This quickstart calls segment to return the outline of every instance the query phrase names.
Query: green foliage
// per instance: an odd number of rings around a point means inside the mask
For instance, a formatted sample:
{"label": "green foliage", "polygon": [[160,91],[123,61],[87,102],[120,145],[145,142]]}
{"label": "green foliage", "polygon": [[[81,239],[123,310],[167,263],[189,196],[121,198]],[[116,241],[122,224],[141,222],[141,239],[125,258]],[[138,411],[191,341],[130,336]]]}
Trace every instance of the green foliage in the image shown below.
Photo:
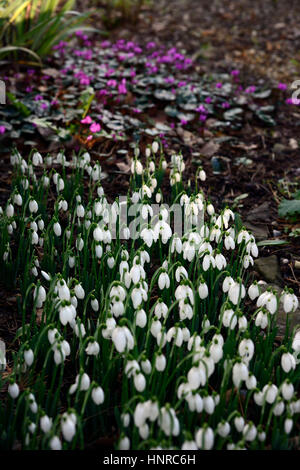
{"label": "green foliage", "polygon": [[0,50],[0,57],[11,55],[15,58],[25,53],[33,56],[36,62],[40,64],[40,59],[49,53],[54,45],[68,36],[77,29],[83,22],[87,18],[88,14],[83,14],[70,10],[74,7],[75,0],[8,0],[0,2],[0,41],[3,46]]}
{"label": "green foliage", "polygon": [[293,195],[293,199],[289,200],[287,199],[283,199],[280,204],[278,210],[279,216],[285,218],[289,218],[293,217],[298,216],[300,215],[300,191],[299,191]]}

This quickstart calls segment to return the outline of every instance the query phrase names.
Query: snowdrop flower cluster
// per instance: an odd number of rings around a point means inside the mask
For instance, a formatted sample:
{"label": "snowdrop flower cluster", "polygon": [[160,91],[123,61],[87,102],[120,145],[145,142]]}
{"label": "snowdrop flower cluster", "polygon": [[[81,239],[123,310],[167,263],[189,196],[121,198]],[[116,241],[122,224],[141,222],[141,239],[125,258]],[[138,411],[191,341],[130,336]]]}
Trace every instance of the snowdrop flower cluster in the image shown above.
{"label": "snowdrop flower cluster", "polygon": [[[298,297],[288,287],[279,292],[254,279],[250,269],[259,252],[253,235],[236,220],[235,214],[228,206],[217,210],[205,196],[206,175],[202,167],[196,174],[195,191],[183,185],[185,164],[181,153],[172,154],[168,165],[159,143],[154,141],[143,154],[136,148],[132,157],[129,191],[123,196],[130,209],[139,206],[138,212],[131,212],[125,222],[120,217],[124,203],[119,196],[111,204],[106,196],[100,167],[86,151],[68,159],[62,152],[55,156],[43,156],[35,151],[25,159],[17,151],[10,156],[14,172],[11,195],[0,213],[1,237],[0,249],[2,275],[11,288],[18,287],[20,294],[18,325],[13,350],[7,349],[0,378],[2,394],[0,419],[2,432],[1,445],[9,450],[17,443],[25,449],[81,449],[91,440],[114,434],[114,446],[120,449],[180,449],[184,450],[289,448],[298,432],[300,407],[299,379],[300,330],[289,328],[290,319],[298,307]],[[167,208],[177,202],[187,223],[182,235],[178,235]],[[281,337],[276,324],[279,307],[286,314],[287,332]],[[169,173],[170,192],[163,190],[162,180]]]}

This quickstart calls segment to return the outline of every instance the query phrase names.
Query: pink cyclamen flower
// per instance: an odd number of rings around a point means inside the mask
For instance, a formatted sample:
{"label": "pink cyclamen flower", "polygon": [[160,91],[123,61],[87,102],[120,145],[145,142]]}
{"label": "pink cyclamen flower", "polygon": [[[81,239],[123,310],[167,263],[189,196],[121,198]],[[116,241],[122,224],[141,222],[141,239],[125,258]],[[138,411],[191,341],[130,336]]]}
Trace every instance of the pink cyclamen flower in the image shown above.
{"label": "pink cyclamen flower", "polygon": [[88,115],[83,119],[82,118],[81,123],[84,124],[91,124],[92,122],[92,120],[90,116]]}
{"label": "pink cyclamen flower", "polygon": [[221,87],[222,89],[222,84],[223,83],[220,82],[216,83],[216,88],[220,89]]}
{"label": "pink cyclamen flower", "polygon": [[96,133],[96,132],[100,132],[101,128],[101,125],[97,123],[92,123],[94,124],[91,124],[90,128],[89,128],[91,132]]}
{"label": "pink cyclamen flower", "polygon": [[237,69],[235,69],[231,71],[231,75],[235,77],[237,77],[240,73],[241,72]]}
{"label": "pink cyclamen flower", "polygon": [[4,134],[6,130],[5,126],[1,125],[0,128],[0,134]]}
{"label": "pink cyclamen flower", "polygon": [[278,89],[285,91],[287,89],[287,85],[285,83],[279,82],[278,85]]}

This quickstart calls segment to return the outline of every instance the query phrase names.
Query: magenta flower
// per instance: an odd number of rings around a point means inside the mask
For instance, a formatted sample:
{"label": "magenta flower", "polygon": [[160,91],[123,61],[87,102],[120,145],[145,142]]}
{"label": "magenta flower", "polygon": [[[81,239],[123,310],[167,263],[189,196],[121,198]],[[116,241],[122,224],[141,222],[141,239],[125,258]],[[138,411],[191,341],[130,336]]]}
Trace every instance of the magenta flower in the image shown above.
{"label": "magenta flower", "polygon": [[256,89],[256,87],[254,86],[249,86],[249,87],[245,89],[245,93],[254,93]]}
{"label": "magenta flower", "polygon": [[283,91],[287,90],[287,85],[285,83],[279,82],[278,85],[278,89],[283,90]]}
{"label": "magenta flower", "polygon": [[6,130],[5,126],[1,125],[0,128],[0,134],[4,134]]}
{"label": "magenta flower", "polygon": [[91,124],[92,122],[92,121],[91,117],[87,115],[86,117],[81,120],[81,123],[84,124]]}
{"label": "magenta flower", "polygon": [[205,98],[205,102],[208,104],[210,104],[212,102],[212,98],[208,96],[208,97]]}
{"label": "magenta flower", "polygon": [[222,89],[222,84],[223,83],[220,82],[216,83],[216,88],[220,89],[221,87]]}
{"label": "magenta flower", "polygon": [[120,94],[127,94],[126,81],[126,80],[124,77],[121,82],[118,86],[118,90]]}
{"label": "magenta flower", "polygon": [[90,128],[89,128],[91,132],[96,133],[96,132],[100,132],[101,128],[101,125],[98,123],[94,123],[92,124],[91,124]]}
{"label": "magenta flower", "polygon": [[237,77],[240,73],[241,72],[237,69],[235,69],[231,71],[231,75],[234,77]]}

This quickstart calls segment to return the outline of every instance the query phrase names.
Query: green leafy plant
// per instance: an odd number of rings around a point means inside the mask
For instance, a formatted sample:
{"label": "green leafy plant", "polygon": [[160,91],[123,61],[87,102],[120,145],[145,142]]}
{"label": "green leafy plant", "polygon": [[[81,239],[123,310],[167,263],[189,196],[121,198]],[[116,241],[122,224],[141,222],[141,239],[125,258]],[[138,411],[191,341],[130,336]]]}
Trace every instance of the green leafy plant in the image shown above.
{"label": "green leafy plant", "polygon": [[12,1],[0,1],[0,42],[4,45],[0,50],[0,57],[11,55],[18,58],[25,53],[34,58],[36,63],[41,63],[41,58],[48,54],[54,45],[67,37],[79,27],[88,16],[88,12],[83,14],[72,10],[74,6],[75,0],[69,0],[65,1],[59,0],[12,0]]}
{"label": "green leafy plant", "polygon": [[300,214],[300,190],[298,191],[292,195],[292,199],[288,200],[289,199],[283,199],[280,204],[278,210],[279,216],[283,218],[287,218],[292,219],[299,218]]}

